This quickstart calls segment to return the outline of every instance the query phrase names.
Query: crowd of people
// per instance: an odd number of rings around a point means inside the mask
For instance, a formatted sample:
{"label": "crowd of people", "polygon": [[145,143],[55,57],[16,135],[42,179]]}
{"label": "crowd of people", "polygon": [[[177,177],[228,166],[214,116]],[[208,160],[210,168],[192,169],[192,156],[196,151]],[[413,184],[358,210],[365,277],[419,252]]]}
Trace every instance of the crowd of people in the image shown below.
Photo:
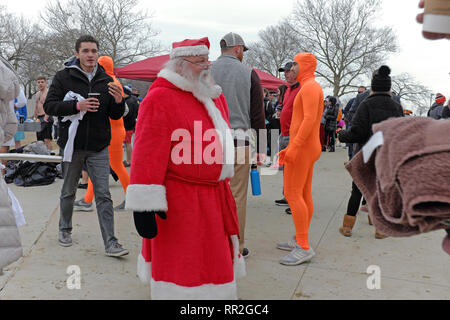
{"label": "crowd of people", "polygon": [[[141,104],[131,88],[122,85],[113,72],[114,61],[108,56],[99,57],[99,43],[93,36],[83,35],[75,42],[75,54],[53,78],[48,89],[46,77],[37,78],[36,108],[32,117],[43,124],[36,137],[52,149],[53,131],[56,126],[59,155],[63,157],[58,244],[64,247],[72,247],[72,218],[74,210],[93,211],[94,196],[100,228],[106,255],[118,258],[130,254],[114,235],[114,210],[132,210],[136,230],[143,240],[136,270],[140,279],[150,284],[152,299],[238,299],[236,280],[246,274],[245,260],[252,254],[245,242],[247,198],[251,164],[264,165],[276,154],[283,174],[283,198],[274,202],[280,206],[287,206],[286,213],[292,216],[295,235],[273,245],[289,253],[278,261],[283,265],[294,266],[310,261],[316,254],[309,242],[309,230],[314,211],[312,188],[314,166],[323,153],[336,151],[336,140],[346,144],[350,163],[373,135],[373,126],[391,118],[402,118],[404,114],[399,97],[392,93],[391,69],[387,66],[374,67],[370,88],[358,87],[358,94],[344,107],[338,97],[325,96],[315,77],[318,61],[312,53],[300,52],[278,70],[285,75],[286,84],[273,91],[264,90],[256,71],[242,63],[248,49],[241,35],[231,32],[224,35],[219,42],[221,55],[214,63],[209,61],[210,45],[209,38],[189,39],[173,43],[169,62],[162,68]],[[1,135],[4,147],[20,146],[24,133],[16,132],[17,124],[27,118],[23,111],[26,103],[13,68],[2,58],[0,83],[2,122]],[[0,245],[0,269],[22,255],[19,235],[14,223],[14,217],[11,213],[5,220],[10,243]],[[358,210],[367,210],[359,184],[355,181],[339,233],[350,238]],[[115,174],[123,187],[125,202],[113,209],[109,185],[110,173]],[[441,93],[427,115],[435,119],[447,119],[450,112]],[[74,199],[79,186],[87,188],[83,199]],[[386,238],[376,221],[375,234],[376,239]],[[280,134],[274,149],[270,142],[275,131]],[[11,249],[5,255],[1,249],[7,246]],[[7,194],[2,180],[0,192]],[[2,207],[8,206],[3,197],[0,201]],[[261,145],[268,145],[267,150],[260,150]]]}

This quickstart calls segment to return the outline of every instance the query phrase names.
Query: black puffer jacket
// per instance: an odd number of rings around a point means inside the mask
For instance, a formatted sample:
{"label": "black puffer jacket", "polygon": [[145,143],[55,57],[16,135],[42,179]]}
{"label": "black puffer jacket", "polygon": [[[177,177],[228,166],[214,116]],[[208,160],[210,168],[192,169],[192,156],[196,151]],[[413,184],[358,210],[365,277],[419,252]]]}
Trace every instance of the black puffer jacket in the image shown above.
{"label": "black puffer jacket", "polygon": [[117,120],[121,118],[125,110],[125,103],[117,104],[112,96],[108,93],[108,83],[114,81],[111,77],[107,75],[103,68],[99,64],[96,73],[91,82],[82,71],[78,59],[74,64],[66,65],[66,68],[56,73],[48,92],[44,107],[45,113],[52,116],[58,116],[59,122],[59,135],[58,144],[61,148],[65,147],[68,137],[68,131],[71,121],[61,122],[63,117],[80,113],[76,108],[77,100],[63,101],[66,94],[70,91],[87,98],[89,93],[100,93],[100,106],[97,112],[87,112],[79,124],[74,144],[74,150],[100,151],[110,144],[111,136],[111,129],[109,119]]}
{"label": "black puffer jacket", "polygon": [[340,141],[344,143],[358,143],[360,146],[365,144],[373,134],[372,125],[386,120],[392,117],[403,117],[403,110],[400,104],[393,100],[389,94],[383,93],[374,93],[366,98],[359,106],[352,120],[352,127],[348,130],[340,131],[338,135]]}
{"label": "black puffer jacket", "polygon": [[327,110],[325,114],[325,119],[326,121],[325,126],[325,130],[330,131],[336,131],[337,127],[337,118],[339,114],[339,106],[336,104],[335,106],[331,106],[331,105],[327,107]]}

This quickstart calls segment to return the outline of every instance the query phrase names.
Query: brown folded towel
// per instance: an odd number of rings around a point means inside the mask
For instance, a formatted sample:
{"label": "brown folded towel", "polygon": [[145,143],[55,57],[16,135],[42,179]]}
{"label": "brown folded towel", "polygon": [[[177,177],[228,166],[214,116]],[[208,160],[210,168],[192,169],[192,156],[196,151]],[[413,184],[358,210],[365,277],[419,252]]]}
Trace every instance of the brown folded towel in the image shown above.
{"label": "brown folded towel", "polygon": [[421,233],[423,233],[438,229],[442,229],[442,222],[450,218],[450,152],[440,152],[417,157],[406,162],[399,168],[397,176],[397,184],[402,193],[404,214],[408,224],[412,226],[418,226]]}
{"label": "brown folded towel", "polygon": [[364,165],[362,152],[358,153],[346,167],[366,199],[368,203],[373,224],[380,231],[393,237],[409,236],[434,230],[447,228],[442,222],[450,219],[450,121],[438,121],[427,118],[394,118],[373,126],[373,132],[382,131],[384,136],[385,143],[376,150],[376,157],[372,156],[368,163]]}

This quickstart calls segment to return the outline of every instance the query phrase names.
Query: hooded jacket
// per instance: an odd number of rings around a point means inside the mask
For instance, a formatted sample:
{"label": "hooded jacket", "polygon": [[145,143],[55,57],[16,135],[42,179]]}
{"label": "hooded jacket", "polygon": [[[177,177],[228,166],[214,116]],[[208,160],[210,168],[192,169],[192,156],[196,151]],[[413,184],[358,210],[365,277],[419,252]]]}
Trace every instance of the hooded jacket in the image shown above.
{"label": "hooded jacket", "polygon": [[[7,187],[2,175],[0,175],[0,270],[4,267],[18,260],[22,255],[22,249],[20,237],[12,209]],[[0,58],[0,144],[11,139],[15,134],[17,127],[17,120],[10,108],[10,101],[15,99],[19,94],[19,81],[12,68],[7,62]]]}
{"label": "hooded jacket", "polygon": [[[107,75],[109,75],[117,85],[121,88],[122,92],[122,96],[124,96],[124,93],[123,88],[121,84],[115,76],[114,73],[114,63],[111,57],[107,56],[103,56],[99,58],[98,62],[104,69]],[[125,131],[123,118],[122,117],[116,120],[110,120],[111,130]]]}
{"label": "hooded jacket", "polygon": [[[301,89],[294,102],[294,111],[290,131],[291,140],[290,143],[299,147],[303,146],[308,139],[309,142],[312,135],[320,148],[319,129],[323,111],[323,91],[320,85],[315,80],[315,73],[317,65],[317,60],[313,54],[309,53],[300,53],[293,59],[299,64],[299,72],[297,76],[297,81],[300,83]],[[300,110],[302,110],[302,114],[298,114]]]}
{"label": "hooded jacket", "polygon": [[442,104],[435,102],[431,107],[429,111],[428,112],[427,116],[432,118],[438,120],[442,118],[442,113],[444,108]]}
{"label": "hooded jacket", "polygon": [[125,104],[123,100],[120,104],[116,103],[113,97],[109,94],[108,87],[108,83],[114,80],[107,74],[101,65],[97,65],[97,70],[91,82],[81,68],[79,59],[72,59],[65,63],[65,68],[57,72],[53,80],[48,92],[44,107],[46,114],[53,116],[58,116],[59,122],[59,135],[58,144],[61,148],[65,147],[68,137],[68,130],[70,125],[70,121],[62,122],[62,117],[73,115],[78,113],[76,100],[68,101],[63,101],[67,93],[71,91],[87,98],[89,93],[100,93],[100,105],[97,112],[87,112],[79,124],[74,143],[74,150],[82,150],[99,152],[110,144],[111,136],[111,128],[109,118],[116,120],[121,118],[125,109]]}

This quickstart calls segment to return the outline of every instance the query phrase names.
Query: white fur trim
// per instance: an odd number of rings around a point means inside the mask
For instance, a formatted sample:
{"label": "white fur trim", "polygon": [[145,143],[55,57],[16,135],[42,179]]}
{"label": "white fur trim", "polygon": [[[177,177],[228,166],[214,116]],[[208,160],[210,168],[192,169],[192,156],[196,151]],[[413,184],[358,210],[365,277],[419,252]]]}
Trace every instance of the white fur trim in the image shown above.
{"label": "white fur trim", "polygon": [[126,200],[125,209],[135,211],[168,211],[168,206],[166,196],[166,188],[161,185],[140,185],[136,184],[134,185],[129,185],[127,189],[126,196]]}
{"label": "white fur trim", "polygon": [[152,300],[237,300],[237,288],[235,280],[229,283],[219,285],[211,284],[207,284],[195,287],[186,287],[177,285],[173,283],[161,281],[154,281],[152,278],[151,283],[151,294]]}
{"label": "white fur trim", "polygon": [[231,132],[231,130],[226,122],[223,118],[219,110],[215,105],[212,99],[204,97],[198,96],[194,93],[194,96],[205,105],[209,115],[213,121],[215,127],[221,142],[223,150],[223,161],[221,173],[219,180],[220,182],[228,178],[232,178],[234,175],[234,159],[235,155],[234,148],[234,141]]}
{"label": "white fur trim", "polygon": [[151,283],[151,262],[146,262],[142,254],[139,254],[138,258],[137,267],[137,274],[142,283],[149,284]]}
{"label": "white fur trim", "polygon": [[197,46],[188,46],[178,47],[174,49],[172,49],[170,56],[171,60],[178,57],[195,56],[203,55],[207,55],[209,54],[209,50],[207,46],[205,45],[201,45]]}
{"label": "white fur trim", "polygon": [[222,181],[228,178],[232,178],[234,175],[234,141],[231,132],[231,130],[213,101],[212,98],[198,95],[195,91],[192,83],[177,73],[167,69],[163,69],[157,76],[164,78],[176,86],[184,91],[191,92],[205,107],[209,115],[213,122],[221,143],[223,150],[224,160],[219,181]]}
{"label": "white fur trim", "polygon": [[194,88],[193,83],[188,80],[177,73],[172,71],[168,69],[162,69],[157,76],[157,77],[161,77],[167,80],[183,91],[191,92],[191,94],[194,90]]}
{"label": "white fur trim", "polygon": [[246,275],[246,267],[244,258],[241,253],[240,255],[239,246],[239,240],[237,235],[232,235],[231,238],[233,245],[234,258],[233,261],[234,271],[234,275],[235,279],[239,279],[245,277]]}

